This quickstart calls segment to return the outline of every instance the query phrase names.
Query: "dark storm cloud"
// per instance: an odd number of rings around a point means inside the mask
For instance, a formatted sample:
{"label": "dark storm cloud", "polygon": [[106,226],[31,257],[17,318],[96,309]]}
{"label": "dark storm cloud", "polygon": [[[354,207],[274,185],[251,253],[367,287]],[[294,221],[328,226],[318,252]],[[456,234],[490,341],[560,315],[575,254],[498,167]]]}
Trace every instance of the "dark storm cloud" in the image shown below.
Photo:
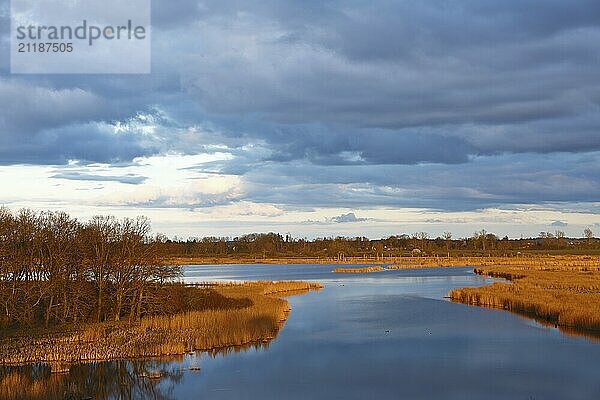
{"label": "dark storm cloud", "polygon": [[297,134],[288,131],[287,135],[271,138],[270,142],[278,142],[277,152],[273,154],[273,159],[278,160],[309,159],[319,165],[385,164],[413,164],[421,162],[438,162],[451,164],[466,162],[473,148],[463,140],[438,134],[427,133],[395,132],[376,130],[354,131],[349,130],[343,133],[323,131],[319,132],[309,131]]}
{"label": "dark storm cloud", "polygon": [[[463,2],[453,7],[444,6],[445,2],[414,3],[406,2],[349,3],[339,3],[337,13],[328,14],[327,24],[318,25],[319,20],[306,20],[303,25],[288,23],[269,14],[257,15],[248,9],[249,17],[229,16],[232,27],[223,31],[207,22],[203,32],[229,35],[222,41],[236,50],[252,45],[252,53],[209,46],[206,60],[195,67],[198,76],[187,74],[188,88],[206,107],[215,111],[232,113],[249,112],[267,113],[274,119],[289,122],[312,120],[347,123],[362,126],[396,127],[475,123],[489,124],[526,122],[573,113],[573,109],[588,104],[588,96],[579,99],[565,98],[574,89],[597,90],[598,73],[597,18],[598,6],[590,2],[575,7],[551,3],[537,9],[531,4],[511,3],[500,8],[488,2]],[[355,48],[361,44],[371,52],[357,58]],[[240,38],[250,30],[254,38],[249,43]],[[296,43],[276,39],[298,38]],[[262,26],[257,20],[271,22]]]}
{"label": "dark storm cloud", "polygon": [[13,141],[0,136],[0,165],[23,164],[59,165],[65,164],[71,160],[79,160],[85,163],[116,163],[127,162],[139,157],[157,153],[158,149],[143,142],[138,135],[129,133],[113,133],[113,126],[100,125],[93,123],[89,123],[46,130],[42,130],[31,136],[23,136]]}
{"label": "dark storm cloud", "polygon": [[[224,115],[237,116],[252,125],[243,127],[249,137],[276,144],[274,159],[308,156],[323,164],[345,162],[343,152],[363,153],[364,162],[409,164],[421,162],[464,163],[469,155],[502,152],[525,152],[584,151],[598,149],[598,108],[600,73],[598,68],[599,10],[598,2],[582,1],[567,4],[559,1],[465,1],[450,5],[444,1],[420,2],[319,2],[265,1],[260,2],[179,0],[175,2],[153,1],[155,33],[153,65],[155,73],[148,77],[31,77],[33,83],[53,84],[62,91],[82,90],[102,105],[90,113],[75,106],[60,119],[34,115],[27,119],[12,118],[12,129],[32,131],[31,123],[47,128],[63,123],[114,120],[130,117],[152,105],[167,107],[183,101],[187,92],[209,113],[189,117],[191,123]],[[325,124],[324,134],[341,138],[338,149],[315,146],[310,134],[294,133],[298,125]],[[374,141],[358,139],[354,145],[345,143],[344,136],[376,136]],[[289,143],[278,143],[277,129],[294,136]],[[407,149],[393,155],[387,154],[392,148]],[[388,136],[371,130],[389,129]],[[259,126],[253,114],[269,126]],[[22,113],[34,112],[31,107],[22,107]],[[120,107],[112,107],[115,99]]]}
{"label": "dark storm cloud", "polygon": [[[122,77],[93,80],[89,77],[74,77],[71,86],[67,82],[66,76],[57,77],[54,82],[35,76],[31,78],[0,78],[0,164],[39,164],[43,165],[63,164],[70,160],[80,160],[86,162],[128,162],[137,157],[168,151],[169,137],[152,137],[139,130],[146,123],[141,120],[145,115],[168,128],[173,126],[172,120],[156,120],[161,118],[153,108],[159,97],[167,107],[170,103],[170,98],[161,94],[157,87],[159,83],[155,83],[153,92],[135,79],[126,82]],[[124,127],[120,133],[114,132],[117,126]],[[122,88],[128,85],[132,91],[128,92]]]}
{"label": "dark storm cloud", "polygon": [[392,1],[380,1],[376,5],[350,1],[351,6],[336,21],[338,35],[329,35],[331,47],[351,57],[368,60],[377,59],[402,59],[430,54],[449,55],[455,52],[465,52],[481,47],[502,45],[547,38],[568,30],[597,26],[600,15],[600,8],[597,2],[590,0],[572,2],[535,0],[498,2],[494,1],[469,0],[451,3],[441,0],[428,2]]}

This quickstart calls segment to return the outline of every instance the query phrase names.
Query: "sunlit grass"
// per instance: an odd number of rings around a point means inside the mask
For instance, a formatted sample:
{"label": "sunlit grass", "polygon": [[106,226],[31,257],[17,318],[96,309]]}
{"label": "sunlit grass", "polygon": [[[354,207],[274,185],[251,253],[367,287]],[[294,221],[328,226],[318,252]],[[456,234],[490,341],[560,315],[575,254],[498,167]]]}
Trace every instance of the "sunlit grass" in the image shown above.
{"label": "sunlit grass", "polygon": [[[187,312],[168,316],[145,316],[139,323],[110,323],[94,324],[66,333],[59,333],[40,335],[21,335],[0,340],[0,363],[14,365],[40,362],[53,363],[55,367],[61,369],[61,363],[66,363],[181,354],[196,350],[207,350],[233,346],[239,346],[254,342],[268,341],[275,337],[285,321],[290,310],[288,301],[275,296],[282,294],[322,288],[320,284],[301,282],[253,282],[239,284],[211,285],[211,289],[217,291],[227,303],[223,308],[216,304],[211,309]],[[231,299],[241,300],[235,306],[231,306]],[[242,308],[238,304],[247,304]]]}
{"label": "sunlit grass", "polygon": [[544,258],[525,260],[514,265],[509,264],[500,266],[476,268],[476,272],[482,275],[507,279],[511,281],[507,283],[497,283],[479,288],[466,288],[453,290],[449,295],[454,301],[481,306],[500,308],[534,317],[561,327],[600,332],[600,264],[598,258],[578,257],[562,257],[558,258]]}

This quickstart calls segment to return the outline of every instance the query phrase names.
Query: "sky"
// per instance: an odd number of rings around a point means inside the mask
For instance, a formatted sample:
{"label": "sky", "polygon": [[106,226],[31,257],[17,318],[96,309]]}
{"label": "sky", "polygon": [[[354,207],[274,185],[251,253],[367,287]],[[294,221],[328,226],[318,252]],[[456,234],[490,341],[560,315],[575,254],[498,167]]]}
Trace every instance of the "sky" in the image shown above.
{"label": "sky", "polygon": [[8,0],[0,0],[0,204],[12,209],[63,210],[84,220],[94,215],[149,216],[155,231],[171,236],[236,236],[247,233],[273,231],[308,238],[336,235],[378,237],[424,231],[434,237],[447,230],[462,238],[482,229],[511,237],[537,236],[540,231],[563,231],[579,238],[586,227],[600,233],[600,3],[596,0],[444,0],[414,1],[168,0],[152,2],[152,73],[135,75],[10,75],[10,9]]}

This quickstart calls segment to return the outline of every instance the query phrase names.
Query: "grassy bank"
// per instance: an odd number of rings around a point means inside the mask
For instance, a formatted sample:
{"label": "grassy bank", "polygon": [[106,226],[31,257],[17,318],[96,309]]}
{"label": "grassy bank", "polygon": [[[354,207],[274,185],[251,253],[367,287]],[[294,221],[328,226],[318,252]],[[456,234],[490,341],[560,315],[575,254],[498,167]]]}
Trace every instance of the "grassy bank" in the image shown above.
{"label": "grassy bank", "polygon": [[55,369],[61,369],[61,365],[66,365],[77,362],[183,354],[195,350],[208,350],[269,340],[275,337],[285,320],[290,309],[287,301],[277,296],[290,292],[307,291],[320,288],[319,284],[300,282],[255,282],[240,284],[214,285],[204,290],[216,291],[217,296],[211,296],[211,303],[208,308],[171,315],[146,316],[136,323],[104,323],[65,328],[55,332],[21,330],[0,338],[0,363],[7,365],[20,365],[41,362],[52,364]]}
{"label": "grassy bank", "polygon": [[453,301],[485,307],[499,308],[532,317],[554,325],[566,331],[587,332],[600,335],[600,263],[598,257],[544,257],[534,260],[530,259],[512,264],[475,268],[476,273],[486,276],[509,279],[509,283],[497,283],[479,288],[466,288],[453,290],[450,295]]}

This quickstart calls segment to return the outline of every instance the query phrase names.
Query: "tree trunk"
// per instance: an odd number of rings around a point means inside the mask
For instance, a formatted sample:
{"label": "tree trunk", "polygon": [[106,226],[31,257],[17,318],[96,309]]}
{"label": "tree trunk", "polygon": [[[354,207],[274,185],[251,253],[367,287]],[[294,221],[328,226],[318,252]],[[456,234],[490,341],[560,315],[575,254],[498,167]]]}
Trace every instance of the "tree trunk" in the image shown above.
{"label": "tree trunk", "polygon": [[120,317],[122,305],[123,296],[122,291],[123,290],[119,288],[117,291],[117,300],[115,308],[115,321],[120,321]]}
{"label": "tree trunk", "polygon": [[66,286],[63,293],[63,311],[62,322],[66,322],[67,321],[68,313],[68,306],[67,297]]}
{"label": "tree trunk", "polygon": [[102,305],[103,299],[103,285],[99,283],[98,300],[97,320],[98,324],[100,322],[102,322],[102,311],[103,303]]}
{"label": "tree trunk", "polygon": [[143,285],[140,289],[139,300],[138,299],[137,314],[137,319],[140,320],[141,318],[141,310],[143,299]]}
{"label": "tree trunk", "polygon": [[129,315],[129,320],[130,322],[134,320],[135,318],[135,314],[137,307],[137,301],[138,295],[137,291],[134,291],[131,302],[130,306]]}
{"label": "tree trunk", "polygon": [[49,304],[46,312],[45,325],[45,327],[48,327],[51,313],[51,308],[52,310],[54,297],[53,294],[50,298]]}

